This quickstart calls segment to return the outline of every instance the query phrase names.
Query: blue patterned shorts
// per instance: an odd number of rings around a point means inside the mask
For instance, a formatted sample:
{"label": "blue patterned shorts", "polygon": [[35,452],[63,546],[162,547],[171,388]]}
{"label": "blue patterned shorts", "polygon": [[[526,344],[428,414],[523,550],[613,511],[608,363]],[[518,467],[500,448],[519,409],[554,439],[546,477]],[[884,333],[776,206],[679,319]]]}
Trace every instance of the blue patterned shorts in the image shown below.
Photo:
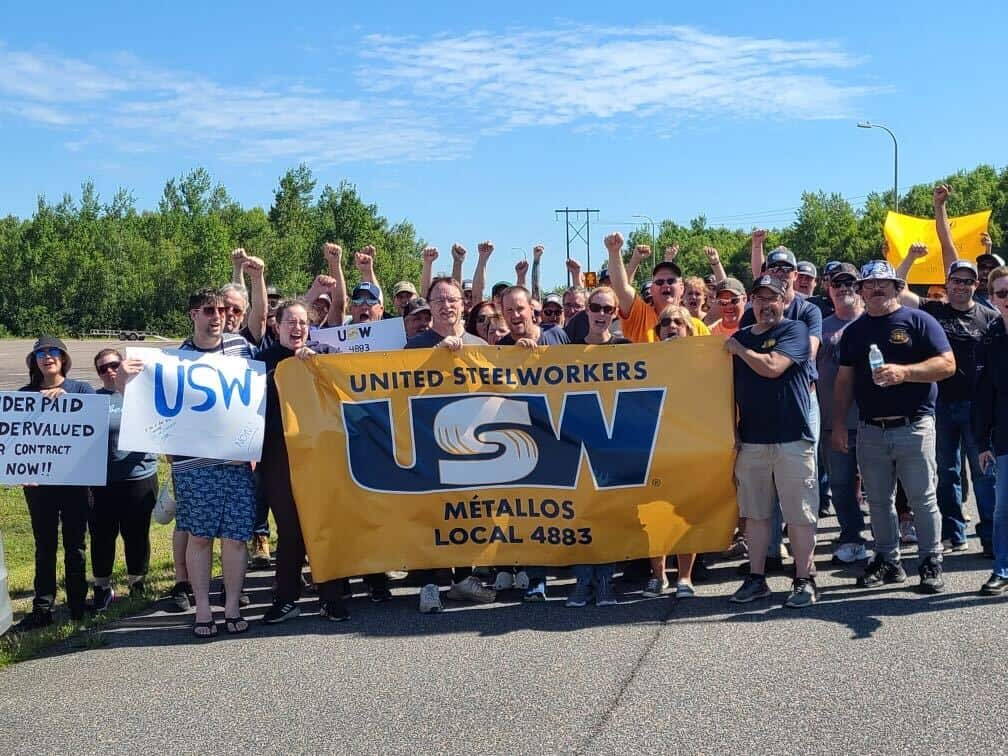
{"label": "blue patterned shorts", "polygon": [[173,471],[174,492],[177,505],[176,520],[177,529],[199,537],[231,539],[246,542],[252,537],[256,505],[256,481],[251,467],[248,463],[240,465],[224,464]]}

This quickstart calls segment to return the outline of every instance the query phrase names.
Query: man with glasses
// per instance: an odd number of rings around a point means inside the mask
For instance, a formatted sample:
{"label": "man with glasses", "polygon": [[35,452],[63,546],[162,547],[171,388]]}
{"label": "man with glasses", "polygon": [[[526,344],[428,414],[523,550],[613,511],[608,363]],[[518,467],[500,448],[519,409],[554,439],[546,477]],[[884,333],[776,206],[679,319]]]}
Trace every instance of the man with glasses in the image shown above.
{"label": "man with glasses", "polygon": [[[816,391],[821,412],[824,443],[820,442],[820,462],[828,474],[832,502],[841,528],[833,556],[833,564],[848,564],[867,559],[865,540],[861,534],[864,529],[864,518],[857,497],[857,464],[856,447],[858,418],[856,407],[852,405],[845,418],[835,418],[832,413],[834,396],[833,391],[839,365],[838,344],[846,328],[864,313],[864,303],[855,290],[858,272],[851,263],[836,263],[829,278],[829,291],[836,312],[823,320],[823,338],[817,357],[818,378]],[[848,436],[847,452],[830,448],[829,439],[835,423],[844,423]]]}
{"label": "man with glasses", "polygon": [[795,576],[785,607],[803,608],[815,603],[818,594],[812,573],[816,523],[819,505],[816,478],[816,431],[812,421],[815,398],[811,395],[807,363],[812,358],[807,326],[803,322],[784,318],[785,285],[778,276],[765,275],[757,280],[752,289],[752,308],[757,319],[754,325],[740,329],[725,342],[726,351],[733,355],[735,398],[738,414],[738,436],[740,445],[735,465],[740,515],[746,518],[746,536],[749,542],[749,575],[731,598],[732,603],[748,603],[771,595],[765,576],[765,562],[778,511],[783,510],[794,552]]}
{"label": "man with glasses", "polygon": [[[862,588],[905,582],[907,577],[901,564],[899,524],[895,503],[896,478],[901,482],[914,515],[919,547],[920,591],[934,594],[944,590],[940,536],[941,520],[935,492],[936,468],[934,413],[938,382],[954,375],[956,368],[954,355],[944,330],[929,313],[901,305],[900,293],[907,285],[886,260],[872,260],[861,269],[857,284],[867,312],[845,328],[838,345],[838,368],[834,388],[832,446],[838,452],[849,453],[849,434],[845,423],[838,420],[846,417],[853,399],[859,410],[856,450],[865,495],[869,501],[871,525],[875,541],[875,555],[856,584]],[[875,350],[881,353],[882,365],[872,368]]]}
{"label": "man with glasses", "polygon": [[731,337],[740,327],[740,319],[747,303],[747,298],[744,285],[737,279],[729,277],[717,282],[715,286],[715,300],[718,305],[721,317],[710,326],[711,334],[725,338]]}

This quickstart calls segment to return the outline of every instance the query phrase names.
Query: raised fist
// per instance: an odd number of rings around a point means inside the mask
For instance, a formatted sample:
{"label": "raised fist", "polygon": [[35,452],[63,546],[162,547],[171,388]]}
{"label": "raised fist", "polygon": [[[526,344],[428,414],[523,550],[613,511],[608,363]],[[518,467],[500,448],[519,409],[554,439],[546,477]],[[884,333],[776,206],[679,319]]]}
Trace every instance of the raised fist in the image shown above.
{"label": "raised fist", "polygon": [[938,184],[933,191],[933,199],[935,207],[944,205],[946,201],[952,192],[950,186],[943,184]]}
{"label": "raised fist", "polygon": [[604,243],[606,248],[610,253],[614,252],[618,252],[622,249],[624,242],[624,238],[620,232],[614,232],[607,235],[604,239]]}
{"label": "raised fist", "polygon": [[927,245],[921,242],[915,242],[910,247],[908,251],[907,256],[913,260],[916,260],[927,256],[928,252]]}
{"label": "raised fist", "polygon": [[362,271],[371,268],[373,265],[373,254],[376,249],[372,246],[368,245],[355,254],[355,264],[358,269]]}
{"label": "raised fist", "polygon": [[571,257],[566,260],[566,267],[569,272],[576,277],[580,275],[581,270],[581,266],[579,262]]}
{"label": "raised fist", "polygon": [[331,258],[336,260],[340,260],[343,252],[342,248],[337,244],[329,242],[323,243],[323,254],[327,259]]}
{"label": "raised fist", "polygon": [[753,244],[761,245],[764,243],[768,233],[766,229],[757,228],[752,231],[751,239]]}
{"label": "raised fist", "polygon": [[242,261],[242,267],[252,275],[262,275],[265,267],[264,261],[261,258],[252,256],[246,256]]}
{"label": "raised fist", "polygon": [[478,248],[478,252],[480,256],[485,258],[490,256],[494,250],[494,245],[491,241],[487,240],[479,243]]}
{"label": "raised fist", "polygon": [[463,262],[467,254],[467,250],[461,245],[456,243],[452,245],[451,252],[453,259],[460,262]]}
{"label": "raised fist", "polygon": [[649,257],[652,255],[652,248],[648,245],[639,244],[635,246],[633,253],[636,257],[641,259]]}
{"label": "raised fist", "polygon": [[337,283],[336,279],[328,275],[321,274],[316,277],[312,288],[318,288],[330,292],[334,289]]}
{"label": "raised fist", "polygon": [[719,253],[717,249],[706,245],[703,249],[704,253],[707,257],[710,263],[713,265],[719,262]]}
{"label": "raised fist", "polygon": [[244,260],[247,255],[245,248],[236,248],[231,252],[231,256],[232,262],[236,262]]}
{"label": "raised fist", "polygon": [[431,265],[438,259],[439,253],[436,247],[429,246],[424,248],[422,254],[423,262],[426,264]]}
{"label": "raised fist", "polygon": [[515,268],[516,274],[520,277],[524,277],[527,273],[529,266],[528,260],[521,260],[516,264]]}
{"label": "raised fist", "polygon": [[992,250],[993,245],[992,240],[988,232],[984,231],[981,235],[981,241],[985,249],[985,253],[990,254]]}
{"label": "raised fist", "polygon": [[680,248],[677,243],[673,243],[672,245],[665,248],[664,255],[664,261],[669,262],[674,261],[678,254],[679,254]]}
{"label": "raised fist", "polygon": [[533,260],[539,260],[544,252],[544,246],[541,244],[536,244],[533,249]]}

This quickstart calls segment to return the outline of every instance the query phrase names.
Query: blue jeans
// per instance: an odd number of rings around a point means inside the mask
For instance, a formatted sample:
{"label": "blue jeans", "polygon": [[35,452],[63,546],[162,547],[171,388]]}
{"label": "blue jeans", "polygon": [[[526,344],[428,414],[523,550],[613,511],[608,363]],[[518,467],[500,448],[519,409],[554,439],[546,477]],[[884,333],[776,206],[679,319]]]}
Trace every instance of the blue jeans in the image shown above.
{"label": "blue jeans", "polygon": [[[783,541],[783,516],[779,502],[771,519],[771,539],[768,545],[768,555],[777,558],[780,554],[780,548]],[[817,397],[813,394],[811,403],[810,416],[810,423],[812,432],[817,444],[821,436],[820,427],[821,417]]]}
{"label": "blue jeans", "polygon": [[966,542],[966,525],[962,507],[962,477],[960,443],[965,447],[979,515],[976,531],[984,549],[992,545],[992,525],[995,503],[995,477],[993,470],[987,473],[980,469],[978,458],[979,450],[974,441],[971,429],[971,401],[947,402],[939,401],[936,406],[935,426],[938,473],[937,500],[942,517],[941,538],[957,544]]}
{"label": "blue jeans", "polygon": [[840,526],[840,533],[837,540],[837,544],[855,543],[864,545],[865,541],[861,534],[865,527],[864,516],[856,496],[858,466],[856,449],[857,439],[857,430],[848,430],[848,453],[839,452],[830,448],[828,452],[829,477],[833,495],[833,503]]}
{"label": "blue jeans", "polygon": [[993,516],[993,547],[995,558],[993,572],[1003,578],[1008,578],[1008,454],[996,457],[996,503]]}

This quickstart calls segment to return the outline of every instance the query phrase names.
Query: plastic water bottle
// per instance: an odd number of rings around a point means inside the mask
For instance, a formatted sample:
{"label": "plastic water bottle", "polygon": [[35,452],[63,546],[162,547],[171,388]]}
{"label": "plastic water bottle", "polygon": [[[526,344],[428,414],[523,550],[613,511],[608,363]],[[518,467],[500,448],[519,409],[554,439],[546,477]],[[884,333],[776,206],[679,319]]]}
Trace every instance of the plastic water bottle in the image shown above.
{"label": "plastic water bottle", "polygon": [[[872,372],[885,365],[883,356],[877,344],[870,344],[869,355],[869,365]],[[878,380],[874,382],[878,384]]]}

